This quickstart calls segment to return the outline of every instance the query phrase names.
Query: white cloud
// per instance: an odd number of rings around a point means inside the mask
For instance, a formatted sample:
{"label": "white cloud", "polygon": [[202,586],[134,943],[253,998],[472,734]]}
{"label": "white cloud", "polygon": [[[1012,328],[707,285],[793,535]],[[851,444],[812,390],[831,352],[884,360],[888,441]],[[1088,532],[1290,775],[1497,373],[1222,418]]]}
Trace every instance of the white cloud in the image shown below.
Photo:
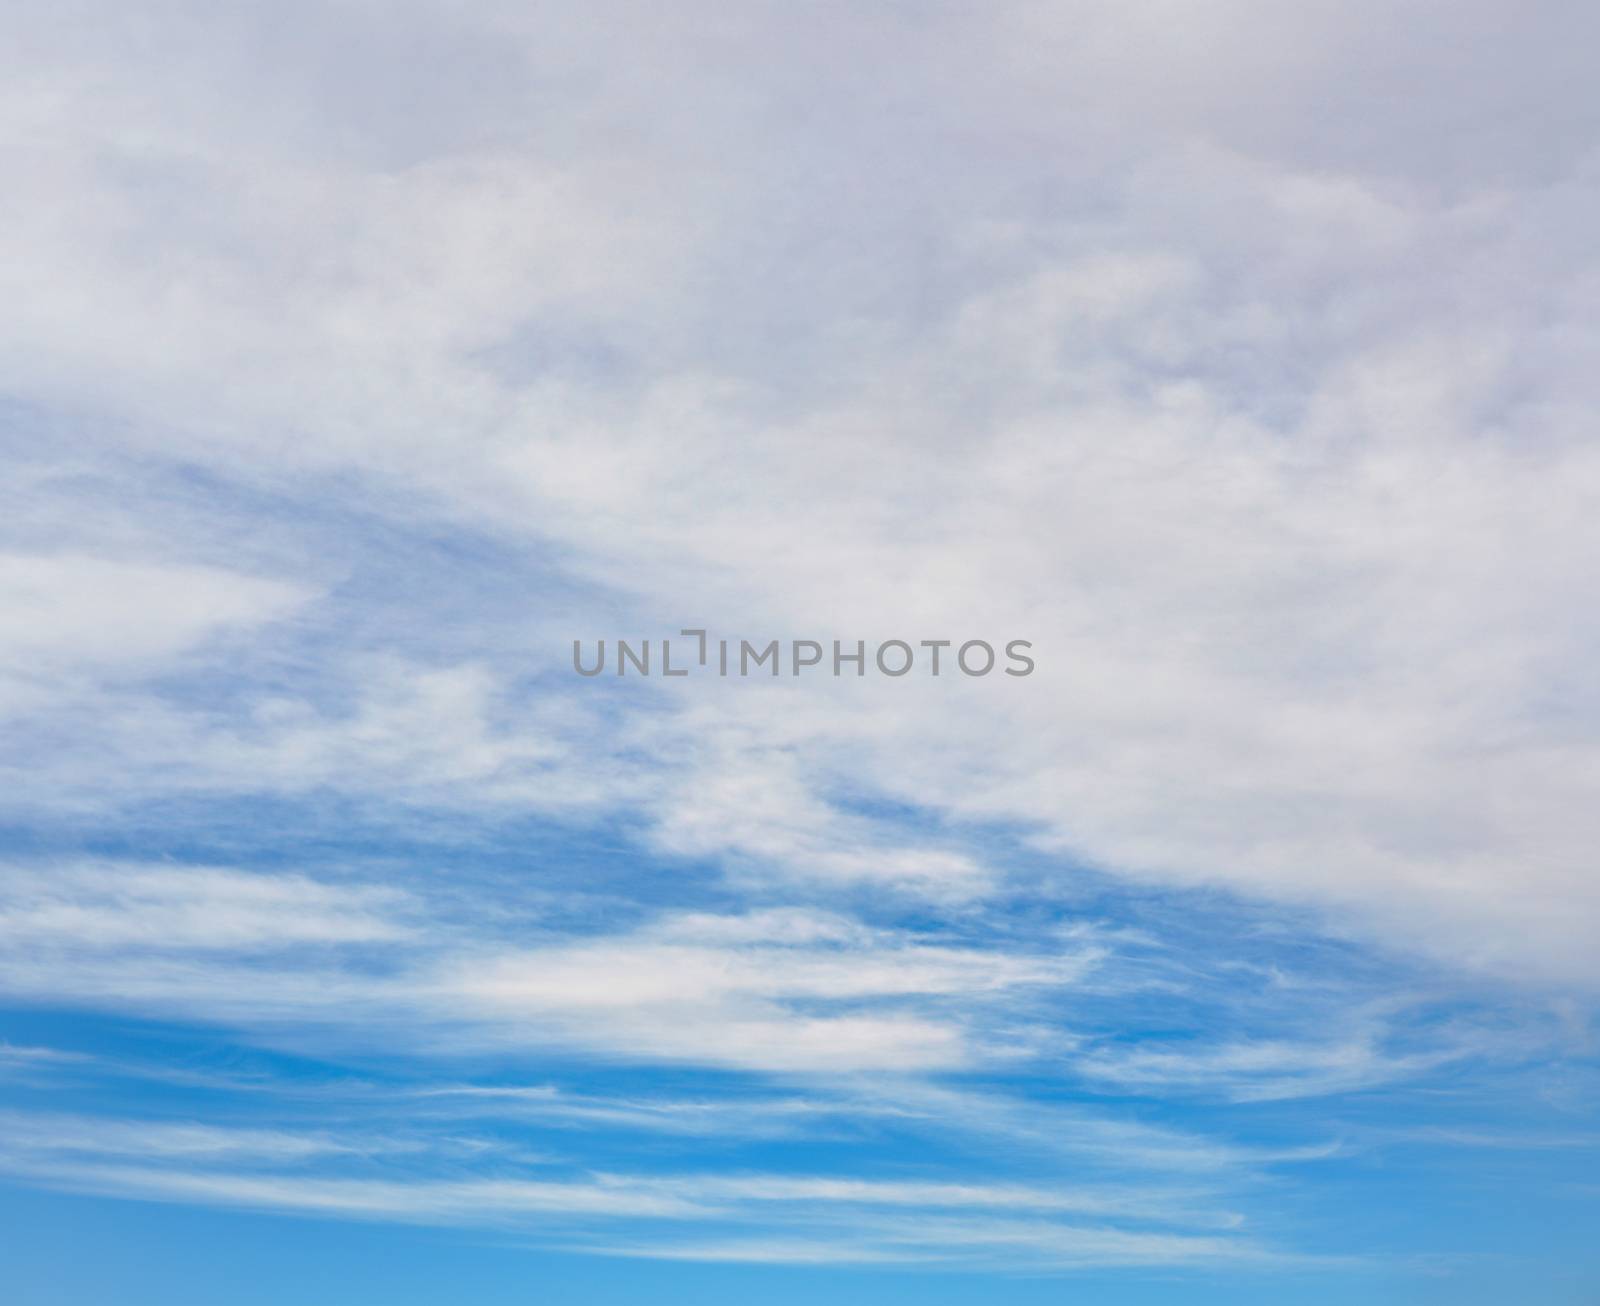
{"label": "white cloud", "polygon": [[445,1223],[495,1223],[526,1216],[577,1217],[590,1216],[680,1218],[698,1213],[694,1206],[672,1198],[637,1192],[607,1184],[535,1180],[393,1181],[188,1171],[116,1165],[59,1163],[34,1169],[35,1176],[78,1191],[339,1216]]}
{"label": "white cloud", "polygon": [[[10,945],[0,962],[0,987],[32,998],[182,1014],[204,1020],[340,1031],[347,1040],[406,1025],[412,1042],[579,1049],[608,1056],[715,1064],[771,1071],[927,1070],[1026,1055],[1029,1046],[968,1027],[984,1003],[1080,981],[1104,955],[1096,946],[1032,955],[945,944],[897,931],[871,930],[840,916],[791,910],[728,916],[679,912],[632,931],[518,947],[436,918],[427,936],[417,929],[423,906],[398,889],[218,869],[109,865],[10,868],[0,885],[0,934]],[[385,950],[390,962],[381,972],[344,954],[349,948]]]}
{"label": "white cloud", "polygon": [[[961,1010],[1014,990],[1071,984],[1095,965],[1094,951],[1056,957],[1016,955],[926,943],[885,932],[864,932],[834,918],[784,912],[727,919],[690,914],[635,933],[531,950],[474,956],[448,965],[435,977],[438,999],[462,1013],[574,1044],[644,1056],[793,1071],[904,1070],[959,1066],[983,1055],[1005,1055],[999,1048],[980,1049],[964,1027]],[[941,1009],[927,1004],[938,998],[957,1004]]]}
{"label": "white cloud", "polygon": [[[834,1106],[1086,1166],[1213,1176],[1330,1155],[1337,1143],[1250,1146],[966,1086],[955,1076],[1024,1066],[1108,1092],[1250,1100],[1352,1090],[1500,1053],[1496,1039],[1382,1018],[1303,1029],[1358,992],[1235,1004],[1209,1023],[1186,1007],[1226,980],[1162,969],[1147,991],[1100,935],[1042,937],[1008,916],[1019,881],[1046,913],[1080,900],[1085,873],[1267,900],[1287,916],[1484,976],[1592,991],[1599,980],[1600,703],[1592,684],[1600,463],[1592,438],[1599,192],[1585,78],[1597,19],[1574,5],[1272,6],[1245,0],[1181,12],[1163,0],[939,8],[699,6],[663,18],[611,0],[551,12],[514,5],[294,6],[290,21],[248,2],[157,14],[79,0],[19,18],[1,56],[0,439],[17,470],[0,489],[5,814],[86,847],[95,821],[226,821],[230,847],[276,836],[237,829],[234,798],[444,815],[464,837],[529,816],[605,823],[608,851],[721,896],[716,911],[662,906],[608,927],[431,915],[449,860],[409,866],[405,892],[313,873],[105,864],[7,867],[0,885],[0,983],[14,998],[217,1023],[281,1043],[660,1063],[779,1078]],[[572,637],[668,635],[687,625],[750,638],[1029,638],[1039,665],[1030,679],[577,682],[563,671]],[[496,1219],[514,1210],[667,1213],[695,1203],[593,1183],[423,1183],[188,1172],[77,1161],[54,1177],[101,1190],[397,1218]],[[1238,1240],[926,1217],[846,1236],[808,1226],[643,1250],[728,1259],[1032,1258],[1034,1264],[1206,1264],[1257,1255]],[[553,1118],[707,1128],[690,1106],[565,1095],[505,1100]],[[1137,1026],[1191,1022],[1181,1039],[1129,1048],[1076,1023],[1112,995]],[[953,933],[863,923],[885,909],[937,913]],[[789,1113],[750,1109],[726,1128],[771,1129]]]}
{"label": "white cloud", "polygon": [[313,596],[306,586],[209,567],[162,562],[141,562],[71,553],[39,554],[0,552],[0,605],[7,615],[0,631],[0,710],[10,711],[59,698],[74,680],[143,673],[223,632],[252,629],[290,616]]}
{"label": "white cloud", "polygon": [[1071,1213],[1189,1225],[1232,1227],[1243,1221],[1237,1213],[1189,1204],[1190,1195],[1181,1192],[1078,1188],[1052,1188],[1033,1185],[903,1181],[785,1174],[714,1176],[635,1181],[686,1196],[732,1202],[822,1203],[841,1206],[943,1208]]}
{"label": "white cloud", "polygon": [[[350,1135],[14,1111],[0,1113],[0,1171],[67,1191],[165,1201],[198,1202],[337,1217],[500,1228],[558,1237],[606,1221],[666,1221],[685,1229],[734,1228],[746,1231],[727,1246],[748,1255],[784,1240],[833,1252],[816,1260],[886,1259],[979,1261],[998,1255],[1027,1258],[1030,1263],[1150,1264],[1269,1259],[1275,1255],[1236,1231],[1244,1217],[1218,1207],[1215,1192],[1166,1188],[937,1181],[751,1172],[557,1174],[547,1164],[539,1177],[523,1177],[526,1161],[494,1146],[471,1156],[450,1136],[399,1140],[365,1133]],[[610,1253],[720,1259],[705,1247],[670,1232],[646,1245],[595,1247]],[[495,1176],[461,1175],[463,1160],[497,1167]],[[411,1173],[372,1178],[371,1168],[397,1164]],[[448,1148],[451,1178],[432,1172]],[[328,1173],[329,1167],[364,1167],[368,1174]]]}
{"label": "white cloud", "polygon": [[[951,213],[931,235],[958,242],[971,276],[912,328],[868,330],[860,363],[800,398],[780,391],[783,349],[734,377],[662,351],[621,377],[507,380],[462,340],[330,284],[341,313],[403,339],[402,359],[330,336],[305,355],[316,376],[271,390],[198,347],[171,351],[185,388],[226,377],[203,411],[229,413],[229,439],[204,451],[190,442],[172,385],[127,362],[110,404],[149,403],[172,417],[158,449],[207,459],[224,475],[273,480],[292,467],[263,443],[278,392],[305,396],[293,419],[328,436],[317,459],[388,487],[407,486],[518,547],[534,535],[554,544],[574,574],[626,588],[637,623],[713,622],[733,634],[915,638],[972,632],[1034,639],[1041,671],[1017,684],[824,684],[796,692],[689,684],[615,731],[547,738],[508,726],[507,665],[432,669],[332,720],[276,695],[229,722],[130,720],[128,758],[196,758],[162,773],[178,786],[316,783],[378,787],[420,802],[439,783],[533,803],[542,788],[589,798],[608,767],[623,777],[619,800],[649,811],[662,849],[778,866],[799,878],[882,881],[959,899],[992,881],[966,850],[897,841],[838,808],[841,791],[881,795],[956,819],[1020,822],[1044,845],[1131,874],[1326,904],[1405,946],[1503,973],[1586,981],[1598,897],[1588,875],[1596,714],[1581,685],[1593,629],[1584,584],[1598,545],[1584,505],[1600,468],[1572,423],[1592,398],[1588,371],[1567,360],[1591,308],[1558,251],[1589,196],[1583,184],[1446,201],[1363,173],[1296,170],[1223,140],[1156,151],[1105,185],[1103,221],[1031,209],[1000,229]],[[524,291],[443,264],[434,292],[506,340]],[[216,255],[251,285],[231,312],[270,334],[272,297],[299,293],[274,270],[253,272],[226,250]],[[623,315],[666,313],[716,288],[639,279]],[[329,267],[354,266],[372,223],[319,229]],[[534,237],[497,252],[530,276],[563,251]],[[320,368],[371,401],[358,430]],[[660,760],[644,781],[616,760],[635,744]],[[501,218],[519,211],[517,181],[481,200]],[[109,210],[140,214],[152,196],[123,187]],[[507,161],[512,176],[542,177],[547,160]],[[1523,285],[1549,289],[1543,327]],[[414,212],[460,202],[421,191]]]}
{"label": "white cloud", "polygon": [[236,953],[303,944],[386,942],[404,938],[413,928],[404,920],[408,897],[400,890],[370,885],[334,886],[294,874],[258,874],[213,867],[108,863],[0,867],[0,936],[11,948],[54,947],[86,951],[144,948]]}
{"label": "white cloud", "polygon": [[953,1220],[921,1215],[915,1220],[828,1232],[822,1237],[732,1239],[712,1242],[625,1244],[599,1244],[594,1250],[653,1259],[791,1265],[828,1265],[916,1263],[1049,1270],[1116,1267],[1237,1266],[1279,1267],[1305,1263],[1303,1259],[1276,1253],[1241,1239],[1011,1221],[972,1219]]}
{"label": "white cloud", "polygon": [[138,1121],[107,1119],[56,1113],[0,1111],[0,1153],[27,1157],[33,1154],[131,1156],[191,1162],[236,1162],[242,1160],[289,1163],[325,1156],[385,1150],[382,1140],[366,1139],[358,1146],[329,1137],[282,1130],[224,1127],[189,1121]]}
{"label": "white cloud", "polygon": [[1351,1091],[1381,1085],[1414,1076],[1468,1056],[1468,1048],[1429,1049],[1402,1053],[1388,1051],[1367,1040],[1320,1043],[1262,1040],[1176,1050],[1140,1046],[1088,1055],[1077,1061],[1076,1070],[1089,1078],[1123,1088],[1152,1093],[1213,1092],[1235,1101],[1264,1101]]}

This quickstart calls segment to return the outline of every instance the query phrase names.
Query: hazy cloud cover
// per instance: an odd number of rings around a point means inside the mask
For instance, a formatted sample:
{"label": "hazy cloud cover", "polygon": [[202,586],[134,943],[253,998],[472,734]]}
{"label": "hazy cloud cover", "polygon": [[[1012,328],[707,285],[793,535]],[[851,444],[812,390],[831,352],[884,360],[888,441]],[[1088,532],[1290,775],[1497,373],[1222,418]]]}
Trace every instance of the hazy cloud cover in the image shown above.
{"label": "hazy cloud cover", "polygon": [[[628,1277],[673,1266],[789,1266],[762,1287],[809,1301],[805,1266],[845,1265],[921,1300],[1057,1292],[1064,1273],[1112,1301],[1397,1300],[1435,1274],[1463,1301],[1584,1291],[1600,1270],[1565,1230],[1593,1215],[1600,757],[1597,641],[1600,114],[1588,64],[1600,19],[1576,5],[1209,3],[376,5],[17,5],[0,44],[0,612],[0,1167],[19,1194],[42,1190],[492,1234],[488,1264],[582,1275],[584,1300],[636,1300],[642,1283],[718,1301],[741,1279]],[[572,641],[674,638],[687,627],[738,641],[1031,640],[1032,676],[576,677]],[[121,1299],[187,1301],[158,1275]]]}

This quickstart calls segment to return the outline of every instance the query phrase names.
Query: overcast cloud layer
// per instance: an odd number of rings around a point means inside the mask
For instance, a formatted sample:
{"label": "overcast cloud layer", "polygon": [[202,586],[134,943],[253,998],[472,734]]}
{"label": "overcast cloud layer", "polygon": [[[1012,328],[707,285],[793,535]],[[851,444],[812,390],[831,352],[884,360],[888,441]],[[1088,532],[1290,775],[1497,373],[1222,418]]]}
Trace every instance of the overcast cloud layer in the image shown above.
{"label": "overcast cloud layer", "polygon": [[[90,1121],[24,1101],[0,1120],[0,1168],[28,1183],[162,1200],[524,1230],[530,1211],[563,1211],[541,1245],[686,1260],[1073,1267],[1370,1264],[1311,1217],[1263,1229],[1266,1178],[1421,1128],[1421,1118],[1276,1117],[1168,1118],[1172,1102],[1272,1103],[1441,1084],[1482,1107],[1476,1140],[1533,1093],[1574,1147],[1592,1147],[1591,1016],[1600,978],[1600,698],[1595,694],[1600,163],[1591,61],[1600,17],[1574,4],[1001,4],[972,5],[64,4],[13,9],[0,55],[0,438],[0,768],[0,984],[12,1006],[187,1026],[370,1079],[239,1121],[185,1097]],[[571,642],[672,637],[687,626],[737,640],[1031,640],[1032,676],[575,677]],[[701,1109],[747,1140],[866,1130],[884,1155],[842,1151],[826,1176],[784,1160],[767,1179],[701,1150]],[[458,1116],[489,1108],[565,1139],[557,1176],[534,1181],[456,1153]],[[82,1039],[0,1043],[22,1089],[134,1073]],[[620,1175],[587,1132],[642,1128],[678,1139],[674,1172]],[[1066,1170],[1023,1174],[996,1157],[1045,1137]],[[955,1149],[930,1173],[898,1174],[913,1136]],[[634,1066],[633,1092],[554,1081]],[[986,1138],[994,1173],[973,1174],[957,1139]],[[351,1092],[386,1104],[351,1135]]]}

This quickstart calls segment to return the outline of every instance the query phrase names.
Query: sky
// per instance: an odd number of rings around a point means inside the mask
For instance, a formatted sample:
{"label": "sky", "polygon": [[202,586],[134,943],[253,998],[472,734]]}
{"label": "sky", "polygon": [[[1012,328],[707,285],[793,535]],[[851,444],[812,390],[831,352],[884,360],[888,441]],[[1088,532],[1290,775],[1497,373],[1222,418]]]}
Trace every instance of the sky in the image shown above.
{"label": "sky", "polygon": [[[1600,11],[1569,3],[1172,0],[677,4],[58,1],[5,7],[0,73],[0,1295],[23,1306],[638,1302],[1589,1305],[1600,1299],[1600,800],[1599,608],[1599,99],[1591,71]],[[686,632],[781,649],[780,674],[717,675]],[[573,654],[653,645],[653,674],[575,675]],[[791,667],[797,640],[866,650],[862,674]],[[993,674],[967,675],[950,659],[977,639],[1001,651]],[[871,663],[895,639],[918,659],[903,677]],[[1006,675],[1010,641],[1026,641],[1032,672]]]}

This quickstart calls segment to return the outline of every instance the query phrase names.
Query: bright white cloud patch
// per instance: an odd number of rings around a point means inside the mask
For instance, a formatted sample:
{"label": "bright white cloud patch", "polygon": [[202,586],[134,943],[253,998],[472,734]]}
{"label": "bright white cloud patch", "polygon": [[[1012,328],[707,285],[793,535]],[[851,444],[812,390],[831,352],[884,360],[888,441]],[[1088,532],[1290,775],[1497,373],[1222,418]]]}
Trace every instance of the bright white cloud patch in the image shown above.
{"label": "bright white cloud patch", "polygon": [[[623,591],[514,651],[462,637],[475,662],[422,672],[414,706],[389,698],[327,724],[266,704],[201,730],[137,713],[118,749],[196,756],[239,786],[299,772],[331,785],[465,784],[527,802],[526,748],[483,714],[512,712],[503,676],[559,667],[567,636],[694,621],[764,636],[1026,636],[1039,645],[1041,672],[1023,684],[715,696],[695,689],[637,728],[672,766],[642,796],[665,849],[777,862],[799,876],[878,879],[960,896],[985,878],[958,850],[868,850],[829,805],[847,787],[965,818],[1023,822],[1042,843],[1114,869],[1347,908],[1389,940],[1478,968],[1588,983],[1600,898],[1590,890],[1596,711],[1586,686],[1598,463],[1581,417],[1596,396],[1580,345],[1593,312],[1583,218],[1595,201],[1578,145],[1513,54],[1564,56],[1566,17],[1511,48],[1487,9],[1452,22],[1450,66],[1436,60],[1434,16],[1418,16],[1370,76],[1414,106],[1472,83],[1497,86],[1501,107],[1472,102],[1485,172],[1427,146],[1434,126],[1418,107],[1373,140],[1355,100],[1325,99],[1348,59],[1376,57],[1355,15],[1262,23],[1249,8],[1177,22],[1161,8],[1090,9],[1065,30],[1046,10],[1004,5],[985,19],[949,14],[922,30],[853,15],[843,44],[775,11],[739,20],[726,51],[675,26],[645,25],[637,50],[596,45],[605,22],[416,12],[408,40],[440,40],[474,77],[430,82],[433,129],[419,138],[332,95],[323,73],[283,51],[255,65],[247,10],[169,33],[162,95],[90,25],[33,19],[16,45],[9,290],[23,398],[132,416],[131,447],[273,486],[302,469],[371,484],[376,509],[398,519],[421,502]],[[29,561],[20,639],[42,675],[88,658],[167,654],[217,626],[281,612],[290,590],[204,571],[129,572],[110,562]],[[220,69],[296,85],[311,117],[251,120]],[[468,125],[523,120],[530,87],[557,68],[583,85],[533,137]],[[1512,106],[1549,126],[1536,157],[1499,154],[1489,128]],[[395,94],[394,71],[378,49],[340,72],[374,106]],[[934,52],[953,42],[970,57],[951,94],[936,93]],[[826,63],[830,108],[813,122],[788,116]],[[358,19],[339,9],[315,17],[308,40],[345,42]],[[574,767],[621,773],[612,751],[583,749]],[[98,87],[93,106],[55,91],[69,74]],[[1018,190],[1053,157],[1059,193]],[[1195,76],[1193,41],[1213,41],[1220,61]],[[1112,74],[1137,47],[1139,78]]]}
{"label": "bright white cloud patch", "polygon": [[73,866],[9,867],[0,872],[0,934],[19,946],[35,943],[90,950],[134,947],[234,951],[312,943],[347,943],[394,940],[410,932],[401,919],[406,899],[400,891],[374,886],[341,887],[323,884],[295,874],[259,875],[214,868],[94,864]]}

